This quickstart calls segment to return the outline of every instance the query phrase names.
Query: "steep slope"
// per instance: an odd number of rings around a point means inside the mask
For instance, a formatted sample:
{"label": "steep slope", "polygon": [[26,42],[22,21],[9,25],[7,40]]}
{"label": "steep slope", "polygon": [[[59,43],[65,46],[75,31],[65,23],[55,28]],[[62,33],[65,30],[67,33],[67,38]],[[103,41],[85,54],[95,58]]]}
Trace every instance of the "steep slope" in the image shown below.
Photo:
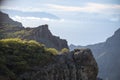
{"label": "steep slope", "polygon": [[43,25],[33,28],[24,28],[21,23],[14,21],[12,19],[11,20],[7,14],[0,12],[0,18],[1,16],[0,23],[0,39],[7,38],[16,38],[16,37],[18,38],[31,40],[35,40],[46,45],[46,47],[56,48],[57,50],[61,50],[63,48],[68,48],[67,41],[63,39],[60,39],[60,38],[53,35],[52,34],[48,28],[48,25]]}
{"label": "steep slope", "polygon": [[[102,72],[101,71],[100,76],[102,76],[108,78],[110,80],[119,80],[120,78],[120,69],[119,71],[120,65],[120,57],[119,59],[120,55],[120,29],[118,29],[114,34],[112,37],[108,38],[104,44],[104,46],[102,50],[105,52],[101,53],[103,54],[99,56],[98,60],[97,60],[100,65],[100,69]],[[104,69],[105,71],[103,75],[103,73]]]}
{"label": "steep slope", "polygon": [[20,33],[20,35],[22,39],[27,39],[31,40],[31,39],[35,40],[44,44],[48,47],[56,48],[57,50],[61,50],[63,48],[68,48],[67,41],[63,39],[60,39],[60,38],[53,35],[52,34],[48,28],[48,25],[42,25],[40,26],[35,28],[29,29],[31,28],[27,29],[26,29],[25,33],[26,31],[30,33],[27,35],[22,34],[22,37]]}
{"label": "steep slope", "polygon": [[[120,63],[120,57],[119,59],[120,55],[120,29],[118,29],[114,34],[114,35],[107,39],[106,42],[96,44],[92,45],[84,46],[75,46],[75,48],[90,48],[92,50],[98,64],[99,68],[99,76],[106,80],[119,80],[120,78],[120,69],[119,71]],[[72,47],[70,46],[71,49],[74,49],[72,45]]]}

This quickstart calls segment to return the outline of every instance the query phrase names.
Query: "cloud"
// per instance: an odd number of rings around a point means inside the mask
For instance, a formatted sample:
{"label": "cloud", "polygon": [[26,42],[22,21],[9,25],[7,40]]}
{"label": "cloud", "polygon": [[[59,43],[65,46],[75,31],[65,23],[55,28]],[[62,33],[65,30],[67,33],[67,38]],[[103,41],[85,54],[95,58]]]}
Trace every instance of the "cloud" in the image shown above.
{"label": "cloud", "polygon": [[0,6],[0,9],[2,9],[15,10],[25,12],[41,12],[44,11],[40,8],[32,7],[20,7],[14,6],[16,7],[4,6]]}
{"label": "cloud", "polygon": [[83,6],[67,6],[52,4],[47,4],[48,7],[55,9],[58,11],[62,11],[71,12],[82,12],[95,13],[106,13],[110,12],[111,13],[115,13],[112,11],[114,11],[120,14],[120,5],[114,4],[106,4],[92,3],[87,3]]}
{"label": "cloud", "polygon": [[49,22],[56,21],[63,22],[65,20],[63,19],[58,20],[54,19],[46,18],[32,17],[25,17],[17,16],[17,15],[13,17],[10,17],[15,20],[21,21],[22,20],[27,20],[25,21],[34,20],[32,21],[38,20],[36,21],[40,20],[45,21],[51,21]]}
{"label": "cloud", "polygon": [[51,4],[43,4],[39,6],[41,7],[20,7],[16,6],[12,7],[8,6],[0,6],[0,9],[4,9],[15,10],[26,12],[41,12],[46,10],[47,11],[57,11],[72,12],[80,12],[95,13],[102,13],[113,14],[117,13],[115,14],[120,14],[120,5],[118,4],[107,4],[93,3],[90,2],[86,3],[82,6],[67,6],[63,5]]}
{"label": "cloud", "polygon": [[58,24],[64,23],[64,19],[57,20],[48,18],[44,18],[32,17],[24,17],[16,15],[17,16],[10,17],[14,20],[20,22],[22,22],[23,26],[26,27],[33,27],[45,24],[54,24],[55,26],[55,23]]}
{"label": "cloud", "polygon": [[[90,19],[90,20],[92,19],[97,20],[95,19],[99,20],[102,19],[100,20],[105,20],[114,21],[112,22],[120,21],[120,5],[118,4],[107,4],[93,3],[87,2],[89,3],[85,3],[81,6],[68,6],[64,5],[50,4],[43,4],[38,7],[32,6],[34,7],[20,7],[16,6],[12,7],[13,6],[9,7],[11,6],[7,7],[9,6],[1,6],[0,8],[3,9],[15,10],[25,12],[42,12],[46,11],[52,13],[53,13],[58,16],[65,19],[66,21],[66,19],[71,20],[69,19],[75,20],[73,19],[77,20],[75,19],[79,20],[83,20],[86,19],[86,20]],[[39,20],[48,21],[56,21],[53,19],[50,18],[52,17],[46,17],[45,15],[45,19],[43,16],[43,18],[39,18]],[[32,18],[34,17],[21,17],[23,20],[24,18],[24,20],[29,18],[30,21],[30,19],[33,20],[38,20],[38,17],[34,16],[35,19]],[[60,19],[57,21],[65,21],[61,19]],[[19,17],[21,16],[20,14]],[[18,15],[17,13],[16,15]]]}
{"label": "cloud", "polygon": [[[81,21],[86,20],[86,21],[93,20],[103,20],[101,21],[106,20],[108,20],[113,22],[117,22],[120,21],[120,16],[119,18],[120,14],[120,5],[116,4],[107,4],[93,3],[87,3],[82,6],[69,6],[61,5],[51,4],[47,4],[48,7],[53,9],[54,10],[65,13],[68,15],[72,14],[73,13],[74,15],[70,17],[73,17],[74,19],[83,20]],[[71,14],[68,14],[69,13]]]}

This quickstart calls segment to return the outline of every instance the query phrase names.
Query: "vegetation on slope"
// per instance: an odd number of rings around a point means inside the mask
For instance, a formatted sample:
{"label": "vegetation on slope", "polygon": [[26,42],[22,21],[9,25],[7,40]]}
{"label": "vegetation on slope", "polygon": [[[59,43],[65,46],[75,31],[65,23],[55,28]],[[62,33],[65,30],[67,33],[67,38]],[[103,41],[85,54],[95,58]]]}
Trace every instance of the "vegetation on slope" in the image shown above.
{"label": "vegetation on slope", "polygon": [[51,60],[52,62],[52,56],[53,58],[54,54],[58,54],[54,52],[58,50],[56,50],[51,48],[51,50],[47,48],[46,49],[44,45],[37,42],[33,40],[27,41],[28,40],[23,40],[16,38],[11,38],[9,39],[4,39],[0,40],[0,80],[3,76],[5,77],[1,79],[8,78],[11,80],[16,80],[20,75],[33,69],[33,67],[38,66],[42,66],[48,64]]}

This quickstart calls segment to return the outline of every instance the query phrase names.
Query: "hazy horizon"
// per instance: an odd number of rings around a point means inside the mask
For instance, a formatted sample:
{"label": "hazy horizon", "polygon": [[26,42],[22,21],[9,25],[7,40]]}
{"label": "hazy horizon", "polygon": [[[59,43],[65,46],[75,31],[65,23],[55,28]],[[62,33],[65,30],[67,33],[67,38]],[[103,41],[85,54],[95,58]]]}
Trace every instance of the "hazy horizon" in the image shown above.
{"label": "hazy horizon", "polygon": [[67,1],[61,0],[49,0],[51,1],[46,0],[42,1],[43,0],[29,0],[31,1],[25,0],[5,0],[3,4],[0,7],[2,11],[8,14],[12,19],[20,22],[26,27],[36,27],[40,25],[47,24],[49,25],[49,28],[53,34],[53,35],[60,36],[60,38],[66,39],[67,40],[69,45],[71,44],[80,45],[84,46],[85,45],[93,44],[101,42],[104,42],[108,37],[112,36],[115,31],[119,28],[120,28],[120,1],[118,0],[106,0],[102,1],[96,0],[90,0],[92,1],[87,0],[83,1],[84,0],[65,0]]}

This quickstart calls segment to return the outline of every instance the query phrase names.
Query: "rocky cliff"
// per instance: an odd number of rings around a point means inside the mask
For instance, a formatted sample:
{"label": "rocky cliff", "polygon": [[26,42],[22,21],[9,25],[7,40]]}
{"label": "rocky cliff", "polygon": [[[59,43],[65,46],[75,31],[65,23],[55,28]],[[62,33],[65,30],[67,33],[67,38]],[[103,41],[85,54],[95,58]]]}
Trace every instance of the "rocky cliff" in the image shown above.
{"label": "rocky cliff", "polygon": [[32,70],[34,71],[30,73],[26,73],[22,75],[21,74],[21,78],[23,78],[25,80],[31,79],[32,80],[94,80],[98,79],[96,78],[98,73],[98,69],[97,64],[94,58],[90,49],[77,49],[75,50],[70,52],[55,56],[53,59],[53,61],[47,65],[46,65],[42,67],[37,67]]}
{"label": "rocky cliff", "polygon": [[63,48],[68,48],[67,41],[63,39],[60,39],[59,37],[52,35],[52,34],[48,28],[48,25],[43,25],[33,28],[24,28],[21,23],[20,23],[16,21],[14,21],[10,18],[9,17],[7,14],[0,12],[0,18],[1,16],[0,21],[0,32],[1,36],[0,34],[0,39],[7,38],[17,38],[15,37],[19,38],[31,40],[35,40],[41,43],[45,44],[46,47],[55,48],[58,50],[61,50]]}
{"label": "rocky cliff", "polygon": [[46,23],[45,25],[41,25],[41,26],[35,28],[31,28],[30,30],[30,28],[25,30],[28,32],[30,32],[30,34],[28,35],[24,35],[24,33],[21,37],[21,38],[26,39],[32,40],[30,39],[35,40],[44,44],[48,47],[56,48],[57,50],[61,50],[63,48],[68,48],[67,41],[64,39],[60,39],[59,37],[52,35],[52,34],[48,28],[48,26]]}

